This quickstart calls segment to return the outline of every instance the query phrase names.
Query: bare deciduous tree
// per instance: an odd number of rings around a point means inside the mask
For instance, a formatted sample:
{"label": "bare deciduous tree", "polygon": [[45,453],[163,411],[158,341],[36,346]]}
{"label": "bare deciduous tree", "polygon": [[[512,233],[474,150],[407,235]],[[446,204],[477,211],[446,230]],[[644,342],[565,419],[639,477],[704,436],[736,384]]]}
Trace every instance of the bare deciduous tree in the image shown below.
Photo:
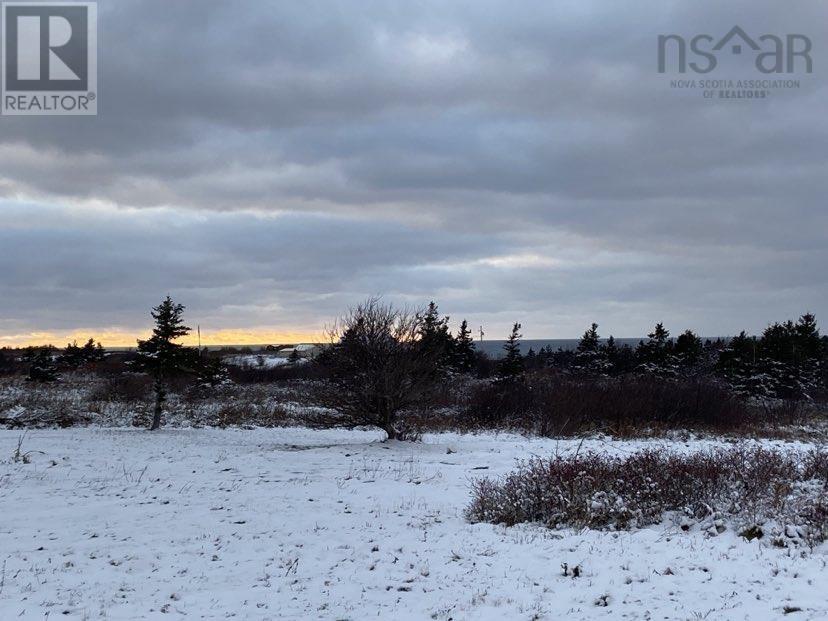
{"label": "bare deciduous tree", "polygon": [[404,439],[405,433],[399,419],[400,413],[421,403],[428,398],[435,382],[435,368],[438,352],[421,344],[419,334],[423,319],[423,313],[407,309],[400,309],[384,303],[378,298],[371,298],[346,313],[329,332],[330,346],[317,360],[326,370],[331,379],[317,392],[317,402],[325,410],[309,415],[309,424],[319,427],[342,427],[375,426],[385,430],[389,439]]}

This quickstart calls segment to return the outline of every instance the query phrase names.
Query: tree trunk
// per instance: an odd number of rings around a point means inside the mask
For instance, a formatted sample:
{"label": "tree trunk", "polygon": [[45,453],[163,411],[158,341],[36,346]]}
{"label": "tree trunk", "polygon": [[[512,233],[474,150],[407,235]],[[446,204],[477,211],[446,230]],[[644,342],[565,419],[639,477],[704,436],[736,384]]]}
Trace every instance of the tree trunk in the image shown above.
{"label": "tree trunk", "polygon": [[155,383],[155,392],[156,396],[154,412],[152,424],[150,430],[156,430],[160,428],[161,424],[161,418],[165,396],[165,392],[163,382],[158,378]]}
{"label": "tree trunk", "polygon": [[380,416],[381,422],[381,426],[387,434],[387,440],[396,440],[399,436],[394,424],[396,417],[391,411],[388,402],[388,398],[384,396],[384,402],[382,405]]}

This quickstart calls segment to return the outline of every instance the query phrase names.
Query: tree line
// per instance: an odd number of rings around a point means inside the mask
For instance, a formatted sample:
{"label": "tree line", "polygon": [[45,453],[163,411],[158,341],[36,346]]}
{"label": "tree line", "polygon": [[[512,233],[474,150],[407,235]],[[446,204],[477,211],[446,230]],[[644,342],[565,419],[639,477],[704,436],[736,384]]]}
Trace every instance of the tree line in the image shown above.
{"label": "tree line", "polygon": [[[806,313],[797,320],[770,324],[759,337],[742,333],[729,339],[704,340],[688,329],[674,338],[661,322],[637,346],[619,345],[612,336],[603,339],[595,322],[588,327],[574,350],[546,348],[521,352],[522,324],[514,323],[499,358],[493,360],[477,348],[466,320],[462,320],[456,333],[450,330],[450,317],[441,314],[434,300],[423,308],[401,308],[372,297],[345,313],[330,331],[327,345],[309,366],[317,383],[312,397],[318,407],[308,419],[315,426],[379,426],[393,439],[407,434],[399,414],[427,406],[436,393],[457,377],[474,377],[489,381],[493,387],[513,385],[532,373],[548,373],[594,381],[623,377],[650,378],[666,382],[692,378],[711,378],[740,398],[812,400],[826,388],[828,339],[820,335],[815,315]],[[137,342],[137,350],[128,363],[128,370],[152,377],[154,400],[152,429],[159,428],[171,380],[184,375],[206,390],[227,382],[227,371],[220,358],[178,342],[192,331],[183,321],[184,306],[167,297],[150,312],[154,325],[151,337]],[[104,356],[103,346],[91,339],[84,344],[71,343],[62,351],[52,347],[28,348],[17,358],[7,349],[0,350],[0,374],[14,367],[16,358],[28,366],[28,380],[42,382],[55,381],[61,372],[100,362]]]}

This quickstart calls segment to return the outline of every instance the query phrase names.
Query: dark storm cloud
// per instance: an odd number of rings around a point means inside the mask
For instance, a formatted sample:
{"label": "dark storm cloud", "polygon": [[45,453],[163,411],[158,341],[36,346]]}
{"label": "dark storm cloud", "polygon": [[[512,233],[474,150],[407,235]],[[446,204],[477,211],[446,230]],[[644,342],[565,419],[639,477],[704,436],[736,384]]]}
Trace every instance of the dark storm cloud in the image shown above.
{"label": "dark storm cloud", "polygon": [[[161,294],[172,290],[186,297],[193,312],[211,315],[225,305],[240,306],[287,302],[297,306],[319,294],[364,295],[381,290],[373,287],[375,273],[401,271],[431,262],[463,262],[475,258],[481,245],[492,242],[476,234],[430,232],[427,236],[415,228],[368,221],[295,214],[275,217],[242,213],[215,214],[207,217],[161,209],[107,213],[80,207],[67,214],[63,208],[8,203],[0,213],[0,265],[4,266],[0,294],[6,316],[35,316],[49,328],[67,328],[80,323],[110,325],[143,323],[147,308]],[[330,318],[340,300],[321,309],[303,308],[318,321]],[[278,314],[255,320],[302,325],[303,318]],[[506,240],[491,245],[494,252],[506,252]],[[221,322],[231,326],[233,317],[223,316]],[[62,308],[59,318],[53,309],[56,304]]]}
{"label": "dark storm cloud", "polygon": [[[101,105],[97,118],[0,118],[1,314],[19,330],[89,324],[137,326],[135,311],[171,287],[186,290],[196,307],[226,326],[288,323],[307,327],[366,293],[386,292],[402,300],[440,298],[446,309],[498,325],[526,316],[527,335],[570,335],[588,319],[606,320],[617,333],[636,334],[658,318],[671,317],[708,332],[760,327],[768,320],[809,309],[820,313],[828,301],[823,273],[828,217],[824,204],[828,122],[825,117],[826,9],[817,1],[798,4],[796,12],[776,2],[530,2],[517,5],[491,1],[239,3],[146,1],[102,3],[99,8]],[[802,32],[814,40],[814,75],[800,77],[801,88],[754,102],[717,102],[668,88],[669,77],[656,74],[656,35],[663,33],[722,35],[737,23],[753,34]],[[90,323],[89,306],[105,306]],[[20,199],[39,204],[21,212]],[[30,248],[55,248],[46,256]]]}

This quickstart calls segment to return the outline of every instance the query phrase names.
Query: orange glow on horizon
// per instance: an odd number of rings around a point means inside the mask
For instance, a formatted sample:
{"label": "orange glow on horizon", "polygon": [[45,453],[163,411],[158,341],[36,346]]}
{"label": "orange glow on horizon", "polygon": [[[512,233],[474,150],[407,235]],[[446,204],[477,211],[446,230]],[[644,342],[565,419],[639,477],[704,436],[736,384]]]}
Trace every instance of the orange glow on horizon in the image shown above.
{"label": "orange glow on horizon", "polygon": [[[150,334],[149,330],[139,333],[115,329],[79,329],[69,332],[34,332],[12,335],[0,335],[0,347],[18,347],[52,345],[63,348],[69,342],[76,341],[81,344],[92,338],[111,348],[136,347],[138,339],[146,339]],[[201,345],[206,346],[289,344],[326,341],[326,338],[322,330],[316,332],[304,331],[286,331],[263,328],[246,330],[236,329],[228,329],[213,331],[201,331]],[[198,344],[198,336],[195,328],[192,333],[178,342],[192,347]]]}

